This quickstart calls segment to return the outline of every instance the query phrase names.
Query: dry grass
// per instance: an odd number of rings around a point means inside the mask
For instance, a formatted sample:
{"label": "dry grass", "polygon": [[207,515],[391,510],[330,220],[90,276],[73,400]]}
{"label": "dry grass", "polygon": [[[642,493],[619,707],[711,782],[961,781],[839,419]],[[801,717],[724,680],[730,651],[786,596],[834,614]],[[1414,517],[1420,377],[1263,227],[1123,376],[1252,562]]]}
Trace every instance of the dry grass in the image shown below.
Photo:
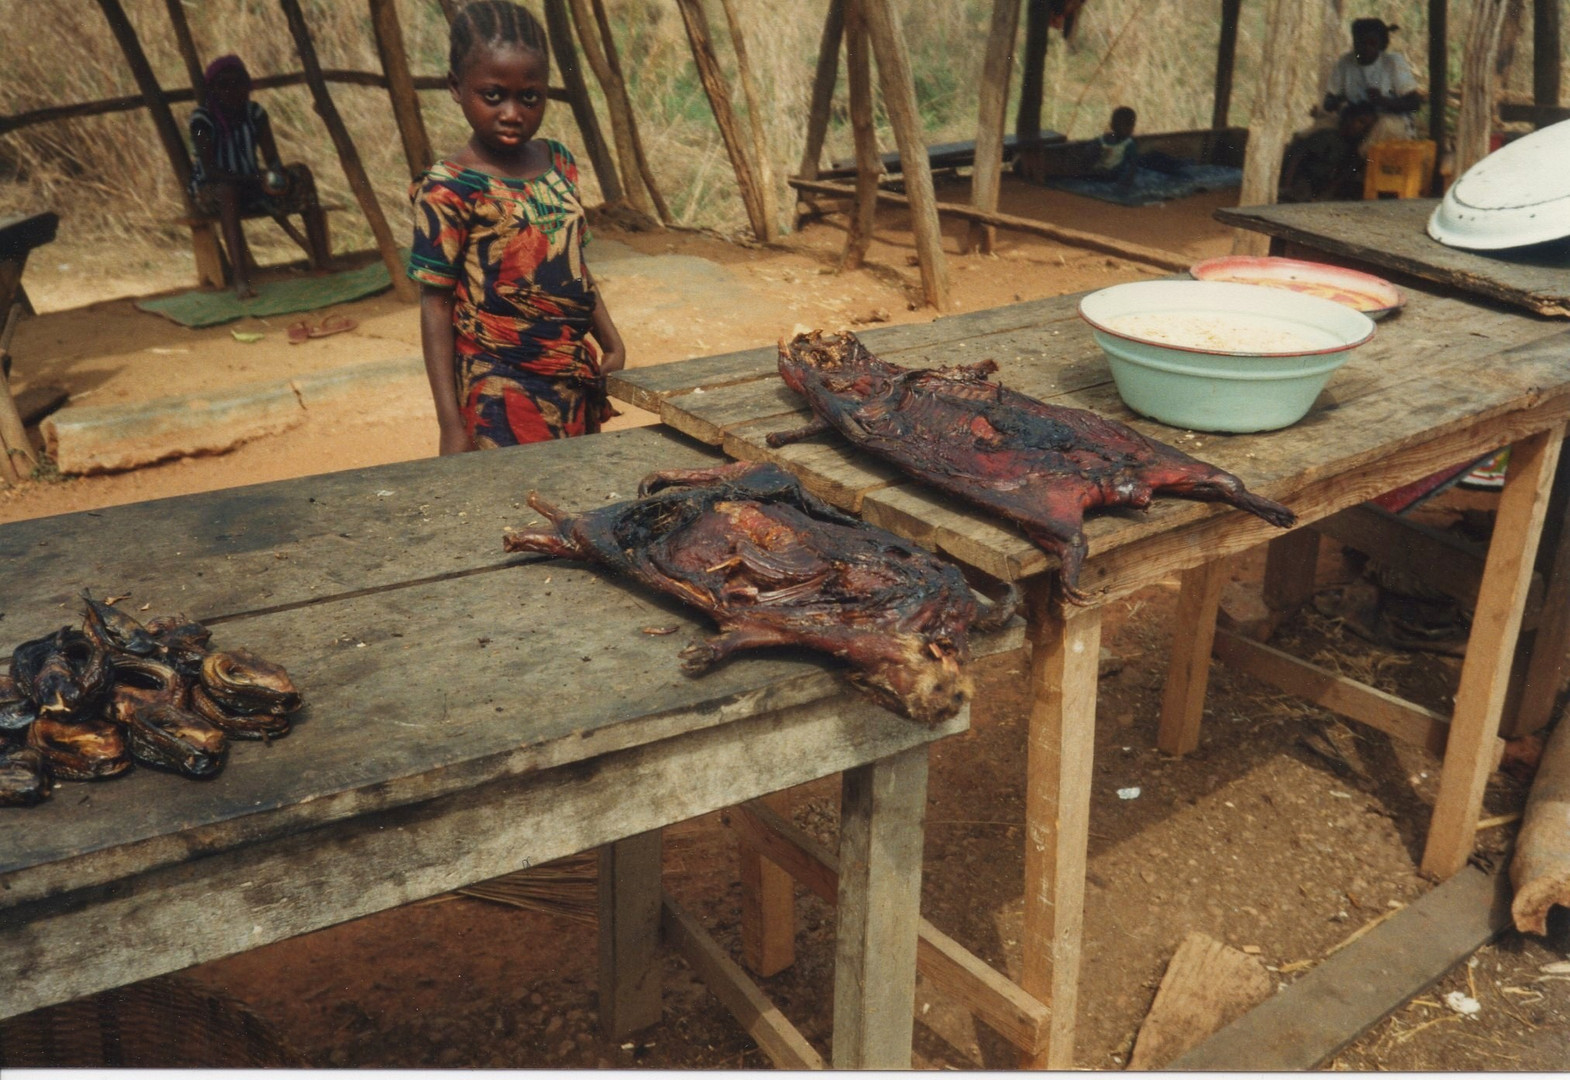
{"label": "dry grass", "polygon": [[[1216,30],[1212,5],[1195,0],[1097,0],[1086,7],[1075,43],[1066,48],[1055,34],[1049,51],[1043,123],[1077,138],[1095,135],[1115,104],[1133,104],[1145,131],[1178,130],[1209,125]],[[184,244],[171,219],[179,214],[179,194],[144,110],[32,127],[0,137],[0,212],[49,206],[62,212],[66,235],[123,243]],[[607,0],[655,174],[678,220],[685,225],[740,232],[745,220],[726,156],[694,70],[679,16],[669,0]],[[95,4],[0,0],[0,20],[15,31],[0,37],[0,114],[136,92],[136,87]],[[735,0],[760,85],[771,164],[778,178],[795,173],[805,133],[805,110],[826,0]],[[981,60],[991,7],[989,0],[961,0],[940,4],[900,2],[929,141],[973,138]],[[182,0],[204,57],[241,52],[257,75],[299,69],[293,46],[275,0]],[[386,211],[402,232],[408,177],[384,93],[376,89],[334,85],[333,91]],[[286,157],[311,162],[329,200],[353,206],[328,138],[303,87],[261,91]],[[378,70],[366,6],[351,0],[305,0],[324,66]],[[398,0],[414,71],[430,75],[445,70],[446,28],[435,0]],[[163,86],[187,83],[161,0],[124,0]],[[1247,4],[1241,29],[1232,121],[1247,124],[1252,104],[1265,4]],[[1396,42],[1420,72],[1427,62],[1423,0],[1399,0],[1382,5],[1404,28]],[[425,117],[437,153],[459,146],[467,134],[456,109],[440,91],[422,95]],[[843,78],[825,152],[833,160],[851,156]],[[338,216],[339,245],[368,246],[370,232],[355,212]],[[543,132],[581,148],[568,108],[551,109]],[[1523,43],[1506,84],[1514,90],[1530,84],[1530,48]],[[1471,3],[1457,0],[1450,17],[1458,51]],[[717,5],[711,17],[722,62],[732,62]],[[894,142],[880,116],[879,142],[890,149]],[[586,169],[586,196],[597,201],[599,189]],[[792,202],[781,178],[779,204]]]}

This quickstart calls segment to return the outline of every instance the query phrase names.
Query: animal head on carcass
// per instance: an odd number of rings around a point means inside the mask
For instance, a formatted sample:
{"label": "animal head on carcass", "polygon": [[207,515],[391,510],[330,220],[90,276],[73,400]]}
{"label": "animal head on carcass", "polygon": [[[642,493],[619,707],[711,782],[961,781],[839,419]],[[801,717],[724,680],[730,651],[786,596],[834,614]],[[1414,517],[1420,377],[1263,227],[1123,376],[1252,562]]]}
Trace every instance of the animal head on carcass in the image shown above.
{"label": "animal head on carcass", "polygon": [[883,706],[923,724],[936,725],[953,717],[970,701],[975,687],[968,665],[968,650],[962,630],[957,643],[944,635],[906,631],[883,635],[863,635],[852,640],[847,654],[852,666],[847,679]]}
{"label": "animal head on carcass", "polygon": [[855,397],[864,398],[875,392],[884,381],[899,374],[903,370],[881,360],[869,352],[855,335],[848,332],[840,334],[812,331],[779,343],[778,369],[783,381],[794,391],[811,397],[807,388],[809,383],[819,383],[836,395],[850,393]]}

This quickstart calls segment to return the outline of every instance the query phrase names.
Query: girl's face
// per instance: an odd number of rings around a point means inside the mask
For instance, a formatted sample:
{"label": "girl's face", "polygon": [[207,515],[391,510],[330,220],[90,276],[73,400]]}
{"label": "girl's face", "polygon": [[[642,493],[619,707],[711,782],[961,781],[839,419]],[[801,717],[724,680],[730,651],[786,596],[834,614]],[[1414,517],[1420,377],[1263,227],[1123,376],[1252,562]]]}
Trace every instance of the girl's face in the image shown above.
{"label": "girl's face", "polygon": [[449,88],[480,144],[499,157],[513,157],[534,137],[542,122],[547,100],[548,61],[539,51],[522,47],[481,45],[474,46],[460,72],[449,74]]}
{"label": "girl's face", "polygon": [[225,111],[231,113],[239,112],[245,106],[249,96],[246,77],[237,71],[231,69],[220,72],[212,81],[210,89],[213,100]]}
{"label": "girl's face", "polygon": [[1353,35],[1353,50],[1354,56],[1358,63],[1365,66],[1374,62],[1380,55],[1382,51],[1382,44],[1381,37],[1378,33],[1370,31],[1361,31]]}

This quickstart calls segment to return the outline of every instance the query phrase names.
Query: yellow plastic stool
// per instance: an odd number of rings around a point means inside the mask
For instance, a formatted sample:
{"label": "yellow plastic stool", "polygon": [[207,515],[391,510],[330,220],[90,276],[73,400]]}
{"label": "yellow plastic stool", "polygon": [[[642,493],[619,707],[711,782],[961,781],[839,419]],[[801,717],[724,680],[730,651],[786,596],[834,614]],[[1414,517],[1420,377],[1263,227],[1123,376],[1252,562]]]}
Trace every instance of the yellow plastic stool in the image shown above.
{"label": "yellow plastic stool", "polygon": [[1369,147],[1365,168],[1364,200],[1386,197],[1408,198],[1421,197],[1426,193],[1433,170],[1436,154],[1436,144],[1430,140],[1399,140],[1379,143]]}

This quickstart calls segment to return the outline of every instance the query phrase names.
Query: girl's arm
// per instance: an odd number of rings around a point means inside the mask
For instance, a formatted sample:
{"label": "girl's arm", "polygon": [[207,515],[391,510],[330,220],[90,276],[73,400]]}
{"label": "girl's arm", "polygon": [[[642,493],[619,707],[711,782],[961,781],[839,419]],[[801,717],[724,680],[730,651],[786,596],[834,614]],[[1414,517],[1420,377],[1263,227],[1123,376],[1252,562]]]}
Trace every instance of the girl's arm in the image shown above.
{"label": "girl's arm", "polygon": [[257,145],[263,156],[263,168],[268,169],[281,169],[281,160],[267,114],[263,111],[257,122]]}
{"label": "girl's arm", "polygon": [[439,427],[439,454],[443,456],[473,450],[462,418],[457,397],[455,369],[455,345],[456,333],[452,319],[453,291],[422,284],[420,314],[422,349]]}
{"label": "girl's arm", "polygon": [[620,335],[611,318],[602,293],[596,290],[596,303],[591,319],[591,332],[601,351],[601,373],[608,373],[622,370],[625,365],[625,349]]}

